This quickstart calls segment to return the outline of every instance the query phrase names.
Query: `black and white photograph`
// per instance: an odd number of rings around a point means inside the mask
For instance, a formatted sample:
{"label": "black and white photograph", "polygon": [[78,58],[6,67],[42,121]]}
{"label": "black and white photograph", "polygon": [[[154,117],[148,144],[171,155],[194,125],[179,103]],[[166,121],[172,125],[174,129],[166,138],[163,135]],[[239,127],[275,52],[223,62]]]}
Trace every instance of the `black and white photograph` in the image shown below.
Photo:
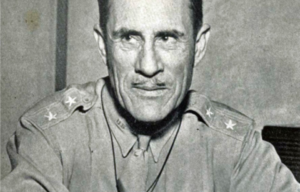
{"label": "black and white photograph", "polygon": [[1,0],[1,143],[1,168],[0,192],[300,192],[300,1],[258,0],[116,0]]}

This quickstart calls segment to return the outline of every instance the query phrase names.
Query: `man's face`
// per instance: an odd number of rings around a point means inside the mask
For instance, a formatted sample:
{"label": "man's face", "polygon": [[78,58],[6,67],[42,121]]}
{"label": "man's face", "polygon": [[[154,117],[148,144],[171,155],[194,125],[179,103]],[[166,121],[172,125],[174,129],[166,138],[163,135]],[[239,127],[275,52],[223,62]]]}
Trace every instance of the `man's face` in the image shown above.
{"label": "man's face", "polygon": [[191,14],[189,6],[189,1],[185,0],[111,0],[110,12],[107,24],[106,49],[106,56],[109,72],[110,80],[116,97],[119,103],[135,118],[140,121],[147,122],[155,122],[163,119],[181,103],[185,96],[191,84],[195,53],[195,39],[193,35],[193,28]]}

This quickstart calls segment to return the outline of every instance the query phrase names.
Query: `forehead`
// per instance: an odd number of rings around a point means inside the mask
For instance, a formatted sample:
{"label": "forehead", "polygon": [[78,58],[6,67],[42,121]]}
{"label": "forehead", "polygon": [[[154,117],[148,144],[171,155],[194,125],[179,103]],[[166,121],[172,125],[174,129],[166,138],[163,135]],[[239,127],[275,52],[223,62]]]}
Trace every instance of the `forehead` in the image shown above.
{"label": "forehead", "polygon": [[189,7],[189,0],[110,0],[110,11],[107,24],[108,30],[111,29],[116,30],[120,28],[127,28],[142,31],[146,29],[157,30],[161,30],[173,28],[183,31],[187,30],[192,29],[191,11]]}

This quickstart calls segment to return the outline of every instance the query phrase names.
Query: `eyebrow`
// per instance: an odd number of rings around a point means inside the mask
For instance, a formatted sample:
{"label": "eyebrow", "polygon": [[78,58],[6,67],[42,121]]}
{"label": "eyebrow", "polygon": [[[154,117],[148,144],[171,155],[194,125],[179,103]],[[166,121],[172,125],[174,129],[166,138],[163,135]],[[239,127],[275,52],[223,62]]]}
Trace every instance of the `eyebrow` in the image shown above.
{"label": "eyebrow", "polygon": [[[143,34],[142,33],[138,31],[125,28],[121,28],[112,32],[112,34],[114,38],[129,34],[132,35],[140,36],[140,37],[144,38]],[[171,29],[173,30],[165,30],[159,31],[155,33],[155,37],[159,37],[168,35],[170,36],[181,37],[185,35],[184,33],[179,31],[175,29]]]}
{"label": "eyebrow", "polygon": [[142,33],[138,31],[134,30],[132,30],[125,28],[120,28],[119,30],[113,31],[113,37],[120,37],[120,36],[128,34],[133,35],[141,36],[142,38]]}
{"label": "eyebrow", "polygon": [[184,33],[174,29],[172,30],[166,30],[160,31],[155,34],[156,37],[167,36],[171,36],[180,37],[184,36]]}

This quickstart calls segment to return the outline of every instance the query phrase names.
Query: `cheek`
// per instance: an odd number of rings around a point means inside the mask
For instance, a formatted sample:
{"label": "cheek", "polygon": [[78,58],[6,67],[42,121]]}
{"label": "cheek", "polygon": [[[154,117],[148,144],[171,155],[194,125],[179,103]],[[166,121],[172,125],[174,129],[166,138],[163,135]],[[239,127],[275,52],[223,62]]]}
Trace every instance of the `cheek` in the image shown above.
{"label": "cheek", "polygon": [[193,68],[194,58],[193,49],[189,48],[184,48],[177,50],[173,50],[169,51],[161,50],[159,53],[160,59],[163,64],[164,64],[166,72],[173,76],[173,80],[177,82],[177,84],[184,85],[191,77]]}
{"label": "cheek", "polygon": [[138,56],[138,52],[139,51],[135,50],[126,51],[122,49],[117,45],[115,45],[112,49],[111,56],[112,54],[112,59],[113,63],[112,63],[115,67],[116,68],[121,71],[125,71],[129,69],[132,70],[132,69],[137,61]]}
{"label": "cheek", "polygon": [[126,51],[122,49],[117,45],[112,45],[110,48],[108,60],[110,71],[109,69],[110,73],[109,75],[114,86],[116,95],[118,98],[120,103],[123,104],[124,100],[124,96],[129,83],[131,83],[130,78],[134,72],[134,66],[137,61],[138,52],[136,51]]}
{"label": "cheek", "polygon": [[172,98],[174,99],[170,99],[170,103],[172,100],[178,106],[184,98],[191,84],[193,67],[194,59],[193,49],[189,48],[185,49],[168,51],[164,51],[160,52],[160,56],[161,62],[163,62],[165,67],[165,71],[173,82],[173,93]]}
{"label": "cheek", "polygon": [[119,81],[121,85],[128,74],[133,73],[135,64],[137,62],[138,54],[138,50],[123,50],[117,43],[111,45],[110,48],[108,60],[110,71],[110,75],[114,76],[115,81]]}

